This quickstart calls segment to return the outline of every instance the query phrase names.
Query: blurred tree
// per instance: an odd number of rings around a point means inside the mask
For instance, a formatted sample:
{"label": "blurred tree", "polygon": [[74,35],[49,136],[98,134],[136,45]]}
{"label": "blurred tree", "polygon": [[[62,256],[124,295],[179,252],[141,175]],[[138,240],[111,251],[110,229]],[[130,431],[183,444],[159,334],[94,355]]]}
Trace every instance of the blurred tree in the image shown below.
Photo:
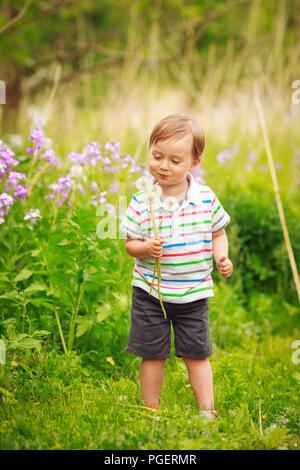
{"label": "blurred tree", "polygon": [[[201,78],[211,83],[211,77],[216,76],[215,91],[222,85],[224,70],[218,75],[213,73],[220,61],[231,82],[239,80],[242,73],[250,75],[267,71],[272,80],[277,76],[279,85],[283,85],[283,72],[286,82],[294,72],[286,64],[286,58],[294,65],[299,55],[299,33],[300,17],[297,7],[298,0],[270,0],[266,2],[258,0],[172,0],[2,0],[0,15],[0,78],[6,82],[6,104],[2,106],[2,132],[13,131],[20,102],[24,94],[31,94],[53,84],[56,70],[62,70],[59,83],[65,83],[78,77],[86,77],[96,70],[102,70],[101,79],[113,68],[117,69],[116,77],[121,77],[128,87],[132,86],[140,70],[147,68],[157,83],[168,77],[186,85],[192,95],[197,91]],[[250,53],[254,57],[253,62],[247,60]],[[236,60],[236,66],[232,71],[230,66]],[[258,50],[262,58],[257,62]]]}

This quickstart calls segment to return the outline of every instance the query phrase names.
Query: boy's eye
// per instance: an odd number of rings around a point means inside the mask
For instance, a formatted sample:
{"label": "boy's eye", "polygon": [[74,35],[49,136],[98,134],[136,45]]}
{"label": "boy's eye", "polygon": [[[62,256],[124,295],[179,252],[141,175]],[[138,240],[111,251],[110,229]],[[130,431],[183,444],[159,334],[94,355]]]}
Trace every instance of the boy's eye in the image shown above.
{"label": "boy's eye", "polygon": [[172,160],[173,163],[178,164],[180,162],[178,161]]}

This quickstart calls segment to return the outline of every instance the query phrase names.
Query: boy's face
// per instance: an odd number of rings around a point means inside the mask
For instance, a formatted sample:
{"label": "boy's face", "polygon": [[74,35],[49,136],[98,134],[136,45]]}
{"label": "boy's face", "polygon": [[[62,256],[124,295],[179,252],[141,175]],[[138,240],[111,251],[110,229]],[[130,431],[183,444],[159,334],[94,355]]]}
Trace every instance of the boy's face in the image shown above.
{"label": "boy's face", "polygon": [[202,159],[199,156],[197,160],[193,160],[192,149],[193,139],[191,134],[188,134],[176,141],[166,140],[159,140],[156,144],[151,146],[149,154],[149,170],[161,186],[169,186],[179,184],[186,179],[187,172],[193,172]]}

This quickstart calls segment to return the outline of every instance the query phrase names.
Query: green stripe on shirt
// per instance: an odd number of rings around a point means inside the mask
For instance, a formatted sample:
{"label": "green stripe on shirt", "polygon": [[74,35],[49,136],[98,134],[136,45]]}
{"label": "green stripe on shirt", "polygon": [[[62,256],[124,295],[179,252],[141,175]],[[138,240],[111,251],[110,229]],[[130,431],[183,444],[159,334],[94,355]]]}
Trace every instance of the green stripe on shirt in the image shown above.
{"label": "green stripe on shirt", "polygon": [[[179,224],[179,228],[180,227],[195,225],[202,224],[211,223],[211,220],[207,220],[203,221],[193,222],[189,223]],[[167,225],[169,226],[162,226],[161,225],[160,230],[165,229],[172,228],[172,225]],[[142,231],[151,231],[152,229],[152,227],[146,229],[142,229]]]}
{"label": "green stripe on shirt", "polygon": [[216,214],[221,207],[220,204],[214,212],[213,211],[213,216]]}
{"label": "green stripe on shirt", "polygon": [[136,221],[127,215],[126,214],[127,219],[139,226],[140,226],[140,223]]}
{"label": "green stripe on shirt", "polygon": [[[210,287],[206,287],[206,288],[197,289],[193,291],[191,291],[181,294],[173,294],[165,293],[161,292],[161,293],[163,296],[174,297],[183,297],[187,295],[188,295],[202,291],[208,290],[212,290],[214,288]],[[148,285],[150,284],[146,282],[146,281],[140,278],[136,277],[134,277],[134,280],[137,280],[143,282]]]}
{"label": "green stripe on shirt", "polygon": [[[160,263],[162,267],[163,266],[180,266],[194,264],[203,263],[201,262],[209,261],[213,259],[213,257],[209,257],[211,258],[206,258],[198,261],[194,261],[181,263]],[[147,264],[155,266],[154,265],[156,264],[151,262],[145,261],[143,261]]]}

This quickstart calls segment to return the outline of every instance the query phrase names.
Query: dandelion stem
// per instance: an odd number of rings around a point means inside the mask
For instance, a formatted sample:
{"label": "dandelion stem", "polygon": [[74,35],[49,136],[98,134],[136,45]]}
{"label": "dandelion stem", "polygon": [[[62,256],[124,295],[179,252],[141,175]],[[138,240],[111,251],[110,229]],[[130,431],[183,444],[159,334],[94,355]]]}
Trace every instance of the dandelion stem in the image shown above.
{"label": "dandelion stem", "polygon": [[150,296],[151,294],[154,283],[156,271],[157,266],[156,262],[154,266],[153,279],[151,284],[151,288],[149,294]]}
{"label": "dandelion stem", "polygon": [[159,225],[158,229],[160,229],[162,222],[166,216],[168,214],[165,214],[162,218]]}
{"label": "dandelion stem", "polygon": [[[160,302],[164,315],[165,319],[166,317],[167,319],[165,309],[162,302],[160,290],[161,276],[161,272],[160,259],[158,258],[155,263],[153,274],[153,279],[152,284],[154,283],[155,275],[155,268],[157,268],[157,273],[158,281],[157,286],[158,290],[158,294]],[[151,203],[150,208],[152,219],[152,224],[155,238],[159,240],[158,230],[156,227],[155,223],[153,206]],[[151,288],[152,290],[152,285]]]}

